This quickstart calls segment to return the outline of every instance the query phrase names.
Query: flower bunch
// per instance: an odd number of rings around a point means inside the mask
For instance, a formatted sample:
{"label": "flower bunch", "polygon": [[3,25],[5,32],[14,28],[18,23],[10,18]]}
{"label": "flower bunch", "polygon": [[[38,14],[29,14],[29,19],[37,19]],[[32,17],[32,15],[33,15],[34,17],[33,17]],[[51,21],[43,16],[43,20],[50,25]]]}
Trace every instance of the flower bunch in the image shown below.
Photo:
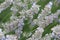
{"label": "flower bunch", "polygon": [[[9,10],[11,11],[11,15],[8,21],[4,22],[6,23],[2,22],[0,24],[1,28],[0,29],[0,40],[24,40],[22,39],[27,40],[51,40],[52,39],[57,40],[55,39],[60,40],[60,24],[59,26],[60,22],[60,18],[59,20],[60,13],[60,9],[58,10],[54,13],[53,14],[51,10],[52,10],[53,3],[54,5],[53,1],[49,1],[44,7],[44,9],[42,9],[43,6],[42,5],[43,3],[42,4],[38,4],[38,2],[43,2],[42,0],[5,0],[4,2],[0,4],[0,13],[3,13],[1,12],[7,9],[7,8],[11,6],[11,8]],[[50,33],[45,33],[44,37],[43,35],[45,31],[46,29],[47,31],[47,28]],[[58,24],[57,26],[53,24],[54,22]],[[58,3],[59,5],[59,1],[55,1]],[[51,23],[52,26],[50,26]],[[35,16],[36,18],[34,18]],[[36,16],[37,14],[37,17]]]}

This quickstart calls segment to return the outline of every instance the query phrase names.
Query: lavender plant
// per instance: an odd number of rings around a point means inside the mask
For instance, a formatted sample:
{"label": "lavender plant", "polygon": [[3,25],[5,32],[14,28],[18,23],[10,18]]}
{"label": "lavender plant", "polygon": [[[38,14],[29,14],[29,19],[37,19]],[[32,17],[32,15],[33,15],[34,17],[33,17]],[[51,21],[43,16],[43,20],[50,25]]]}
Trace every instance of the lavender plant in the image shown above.
{"label": "lavender plant", "polygon": [[1,0],[0,3],[0,40],[60,40],[60,6],[59,3],[60,5],[60,0]]}

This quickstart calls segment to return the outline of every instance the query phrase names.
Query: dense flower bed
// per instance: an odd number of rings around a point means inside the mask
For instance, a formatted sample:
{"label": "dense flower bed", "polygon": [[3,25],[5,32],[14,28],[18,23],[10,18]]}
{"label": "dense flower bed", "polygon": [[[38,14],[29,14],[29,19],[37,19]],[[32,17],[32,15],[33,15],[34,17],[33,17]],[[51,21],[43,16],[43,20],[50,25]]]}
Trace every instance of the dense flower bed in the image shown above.
{"label": "dense flower bed", "polygon": [[60,0],[0,0],[0,40],[60,40]]}

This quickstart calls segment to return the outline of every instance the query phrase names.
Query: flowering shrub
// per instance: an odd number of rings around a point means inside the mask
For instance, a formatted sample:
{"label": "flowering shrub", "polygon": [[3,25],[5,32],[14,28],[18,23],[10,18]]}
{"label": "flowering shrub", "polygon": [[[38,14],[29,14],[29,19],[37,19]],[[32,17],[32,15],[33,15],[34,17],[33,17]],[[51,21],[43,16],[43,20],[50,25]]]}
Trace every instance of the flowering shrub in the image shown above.
{"label": "flowering shrub", "polygon": [[59,8],[60,4],[60,0],[0,0],[0,40],[60,40],[60,6]]}

